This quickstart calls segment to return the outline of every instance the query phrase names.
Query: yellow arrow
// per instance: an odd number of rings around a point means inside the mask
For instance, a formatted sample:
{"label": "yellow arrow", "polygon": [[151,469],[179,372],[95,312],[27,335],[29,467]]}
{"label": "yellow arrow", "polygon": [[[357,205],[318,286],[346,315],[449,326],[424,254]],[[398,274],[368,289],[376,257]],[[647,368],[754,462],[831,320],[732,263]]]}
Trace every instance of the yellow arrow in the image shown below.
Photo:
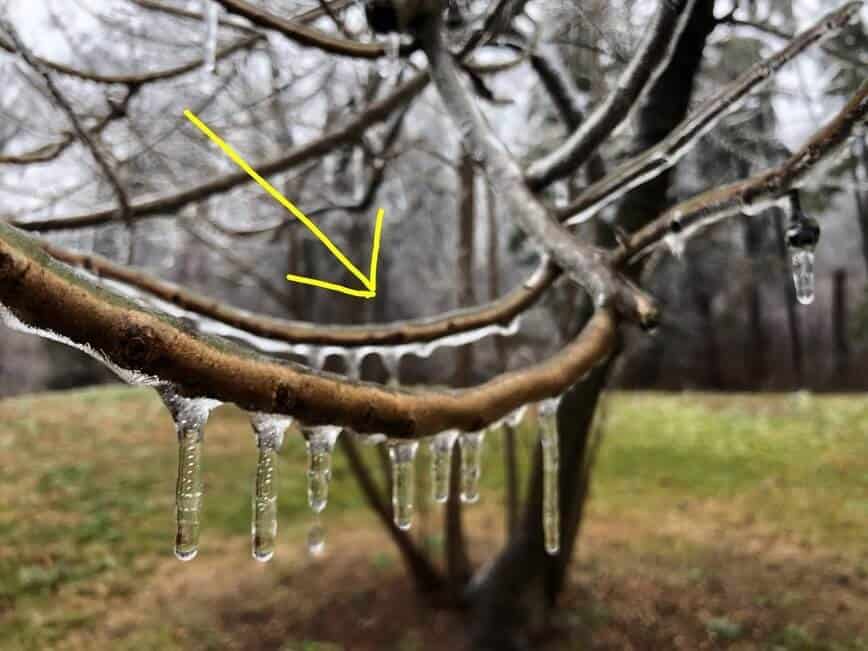
{"label": "yellow arrow", "polygon": [[298,208],[251,167],[232,147],[218,136],[191,111],[187,109],[183,114],[210,139],[234,162],[249,175],[273,198],[304,224],[351,273],[358,278],[366,289],[360,290],[310,277],[287,274],[287,280],[318,287],[358,297],[370,299],[376,295],[376,282],[377,266],[384,213],[382,207],[377,213],[373,237],[372,252],[369,272],[367,276],[357,268],[335,244]]}

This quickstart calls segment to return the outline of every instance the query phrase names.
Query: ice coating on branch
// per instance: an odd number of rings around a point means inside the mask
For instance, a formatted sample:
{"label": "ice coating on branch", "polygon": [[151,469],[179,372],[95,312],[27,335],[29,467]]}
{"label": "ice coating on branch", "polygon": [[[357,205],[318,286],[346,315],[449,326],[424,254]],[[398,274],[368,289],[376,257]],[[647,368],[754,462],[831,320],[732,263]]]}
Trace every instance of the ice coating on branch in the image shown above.
{"label": "ice coating on branch", "polygon": [[254,491],[252,503],[252,521],[251,525],[252,553],[254,559],[263,562],[269,561],[273,556],[275,550],[277,533],[277,488],[276,465],[277,453],[282,444],[285,432],[291,423],[291,418],[257,412],[250,415],[251,423],[258,450],[258,457],[254,482]]}
{"label": "ice coating on branch", "polygon": [[431,480],[433,500],[438,503],[446,503],[449,497],[452,451],[458,436],[458,430],[447,430],[436,435],[430,439],[429,445],[431,456]]}
{"label": "ice coating on branch", "polygon": [[397,75],[401,66],[400,56],[401,38],[399,33],[395,32],[390,32],[383,43],[385,56],[378,59],[377,64],[379,74],[386,80],[393,80]]}
{"label": "ice coating on branch", "polygon": [[559,444],[555,414],[544,415],[544,410],[540,409],[540,441],[542,450],[543,494],[542,519],[545,549],[548,554],[553,555],[559,553],[560,541],[559,484]]}
{"label": "ice coating on branch", "polygon": [[329,484],[331,473],[332,452],[338,437],[341,431],[340,427],[327,425],[304,428],[303,432],[306,438],[306,445],[308,457],[308,501],[311,508],[315,513],[321,513],[327,505]]}
{"label": "ice coating on branch", "polygon": [[465,503],[476,503],[479,499],[479,483],[481,472],[481,459],[485,433],[484,431],[462,433],[459,438],[459,444],[461,451],[461,500]]}
{"label": "ice coating on branch", "polygon": [[208,74],[216,74],[216,57],[218,40],[219,18],[220,7],[215,0],[203,0],[203,11],[205,23],[204,28],[203,65],[204,71]]}
{"label": "ice coating on branch", "polygon": [[391,463],[393,492],[392,497],[393,516],[395,524],[399,529],[409,530],[412,524],[412,519],[414,508],[415,480],[415,458],[418,448],[418,441],[402,441],[389,444],[388,452]]}
{"label": "ice coating on branch", "polygon": [[176,532],[174,552],[177,558],[183,561],[192,560],[197,555],[198,549],[203,490],[201,465],[203,433],[205,424],[211,411],[220,404],[218,401],[205,398],[189,398],[182,396],[174,386],[162,385],[156,389],[169,410],[175,425],[179,446],[179,455],[176,486]]}
{"label": "ice coating on branch", "polygon": [[380,357],[387,373],[387,384],[394,385],[400,383],[400,368],[401,358],[403,354],[403,348],[385,348],[380,351]]}
{"label": "ice coating on branch", "polygon": [[48,330],[33,327],[19,320],[15,314],[0,303],[0,321],[12,330],[34,335],[61,343],[84,352],[98,361],[111,370],[122,380],[127,384],[141,386],[156,386],[161,384],[161,380],[154,376],[149,375],[139,370],[120,367],[100,352],[86,344],[80,344],[58,333]]}

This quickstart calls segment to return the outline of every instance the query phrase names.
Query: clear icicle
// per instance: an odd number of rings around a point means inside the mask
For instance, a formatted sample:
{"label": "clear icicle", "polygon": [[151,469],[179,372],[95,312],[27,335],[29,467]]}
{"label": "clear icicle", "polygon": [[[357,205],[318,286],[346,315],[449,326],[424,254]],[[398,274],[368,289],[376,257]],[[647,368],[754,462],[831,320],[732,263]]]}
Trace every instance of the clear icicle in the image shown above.
{"label": "clear icicle", "polygon": [[384,43],[385,56],[378,59],[378,70],[380,75],[385,79],[390,80],[395,78],[400,68],[400,51],[401,41],[400,34],[393,32],[388,34]]}
{"label": "clear icicle", "polygon": [[393,516],[396,526],[404,531],[411,528],[414,508],[415,478],[415,458],[418,447],[418,441],[403,441],[389,444],[389,456],[391,461],[393,494],[392,496]]}
{"label": "clear icicle", "polygon": [[553,555],[559,553],[560,541],[559,484],[559,448],[556,423],[553,416],[546,416],[540,418],[540,439],[542,450],[543,478],[543,496],[542,519],[545,549],[548,554]]}
{"label": "clear icicle", "polygon": [[219,18],[219,13],[220,7],[215,0],[203,0],[204,5],[205,27],[205,35],[203,59],[205,72],[209,74],[216,74],[216,58],[218,38]]}
{"label": "clear icicle", "polygon": [[285,432],[291,422],[291,418],[259,413],[255,413],[250,416],[258,449],[258,458],[254,486],[251,533],[252,541],[252,554],[255,559],[261,562],[269,561],[273,556],[275,550],[277,533],[277,496],[276,457],[282,444]]}
{"label": "clear icicle", "polygon": [[476,503],[479,499],[479,482],[481,471],[481,458],[485,432],[484,431],[462,433],[459,438],[459,443],[461,451],[461,500],[465,503]]}
{"label": "clear icicle", "polygon": [[448,430],[438,434],[430,440],[432,497],[436,503],[445,503],[449,497],[452,451],[459,432],[455,430]]}
{"label": "clear icicle", "polygon": [[790,254],[792,269],[792,273],[797,299],[801,304],[806,305],[813,303],[815,296],[815,273],[814,269],[815,255],[813,251],[802,248],[790,247]]}
{"label": "clear icicle", "polygon": [[317,515],[314,521],[309,528],[307,536],[307,546],[309,554],[313,557],[319,557],[325,552],[325,530],[321,522],[319,515]]}
{"label": "clear icicle", "polygon": [[672,233],[668,233],[664,238],[664,242],[673,256],[679,260],[683,258],[686,243],[684,237]]}
{"label": "clear icicle", "polygon": [[202,452],[203,430],[211,410],[220,404],[216,401],[203,398],[190,399],[180,395],[173,386],[160,386],[158,391],[163,401],[169,409],[175,424],[179,445],[179,456],[176,486],[176,533],[174,553],[179,560],[188,561],[196,557],[198,549],[203,490],[201,462]]}
{"label": "clear icicle", "polygon": [[329,484],[331,474],[331,462],[333,449],[342,428],[334,426],[319,426],[304,429],[308,457],[308,501],[311,508],[316,514],[322,512],[327,505]]}

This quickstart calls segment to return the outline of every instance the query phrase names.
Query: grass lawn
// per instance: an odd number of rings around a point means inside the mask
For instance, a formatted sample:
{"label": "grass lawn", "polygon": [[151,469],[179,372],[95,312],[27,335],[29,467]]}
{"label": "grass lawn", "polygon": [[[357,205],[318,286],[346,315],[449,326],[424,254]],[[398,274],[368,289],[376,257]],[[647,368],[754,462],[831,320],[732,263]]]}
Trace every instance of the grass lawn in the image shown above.
{"label": "grass lawn", "polygon": [[[253,439],[244,414],[230,406],[216,410],[206,431],[204,515],[200,557],[185,565],[172,557],[174,477],[177,453],[171,421],[155,394],[147,390],[111,387],[9,399],[0,404],[0,649],[397,649],[457,648],[461,624],[453,615],[422,610],[402,575],[399,560],[368,511],[340,453],[336,454],[331,498],[323,520],[328,532],[327,555],[317,560],[307,557],[304,541],[311,518],[306,502],[304,449],[300,437],[290,436],[280,455],[280,545],[273,563],[255,564],[249,553],[250,492],[255,460]],[[558,627],[560,635],[546,648],[844,650],[868,649],[868,401],[861,397],[796,395],[616,394],[606,398],[605,439],[594,480],[593,497]],[[503,476],[499,435],[486,439],[483,499],[467,510],[474,559],[481,563],[502,539]],[[437,552],[439,510],[420,500],[416,534]],[[536,442],[529,422],[521,433],[520,450],[526,460]],[[419,476],[427,475],[427,448],[420,446]],[[376,450],[364,451],[376,463]]]}

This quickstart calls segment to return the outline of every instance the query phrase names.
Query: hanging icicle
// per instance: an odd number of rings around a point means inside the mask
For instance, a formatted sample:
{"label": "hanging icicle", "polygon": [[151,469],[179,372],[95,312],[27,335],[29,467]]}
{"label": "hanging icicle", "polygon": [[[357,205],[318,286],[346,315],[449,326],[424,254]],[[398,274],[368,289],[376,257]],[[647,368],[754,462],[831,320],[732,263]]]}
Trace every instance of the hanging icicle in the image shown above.
{"label": "hanging icicle", "polygon": [[430,439],[431,467],[431,479],[433,500],[438,503],[444,503],[448,501],[449,496],[452,454],[453,447],[458,437],[458,430],[447,430],[436,435]]}
{"label": "hanging icicle", "polygon": [[559,476],[559,443],[556,418],[557,403],[552,404],[549,402],[540,404],[539,415],[539,429],[542,452],[543,493],[542,516],[545,549],[548,554],[553,555],[558,554],[560,547]]}
{"label": "hanging icicle", "polygon": [[203,431],[211,410],[219,405],[219,401],[203,398],[192,399],[182,396],[173,385],[157,386],[157,391],[171,413],[175,426],[179,444],[179,456],[176,486],[176,532],[174,552],[177,558],[183,561],[193,560],[198,552],[203,490],[201,466]]}
{"label": "hanging icicle", "polygon": [[393,516],[396,526],[403,530],[410,530],[414,508],[415,478],[415,458],[418,447],[418,441],[401,441],[390,443],[388,448],[392,471],[392,483],[393,493],[392,498]]}
{"label": "hanging icicle", "polygon": [[203,51],[203,68],[207,74],[216,74],[217,66],[216,56],[217,52],[220,5],[214,0],[203,0],[203,14],[205,18],[205,35]]}
{"label": "hanging icicle", "polygon": [[400,58],[401,36],[396,32],[391,32],[385,36],[384,46],[385,56],[381,57],[377,60],[377,65],[380,76],[387,80],[391,80],[396,77],[400,69],[401,63]]}
{"label": "hanging icicle", "polygon": [[329,484],[331,473],[332,452],[342,428],[335,426],[318,426],[306,428],[302,431],[306,438],[306,445],[308,456],[308,501],[311,508],[316,514],[323,511],[327,505]]}
{"label": "hanging icicle", "polygon": [[476,503],[479,499],[479,481],[481,473],[481,458],[485,432],[484,431],[462,433],[459,438],[459,444],[461,451],[461,500],[465,503]]}
{"label": "hanging icicle", "polygon": [[258,457],[254,485],[251,534],[252,540],[252,554],[255,559],[261,562],[269,561],[274,555],[277,533],[277,488],[276,465],[277,452],[282,445],[285,432],[291,423],[291,418],[261,413],[255,413],[250,416],[258,451]]}
{"label": "hanging icicle", "polygon": [[812,303],[815,297],[815,249],[820,237],[820,228],[816,219],[807,215],[802,211],[798,191],[794,191],[789,195],[791,206],[791,214],[790,223],[786,235],[788,248],[797,300],[802,304],[806,305]]}

